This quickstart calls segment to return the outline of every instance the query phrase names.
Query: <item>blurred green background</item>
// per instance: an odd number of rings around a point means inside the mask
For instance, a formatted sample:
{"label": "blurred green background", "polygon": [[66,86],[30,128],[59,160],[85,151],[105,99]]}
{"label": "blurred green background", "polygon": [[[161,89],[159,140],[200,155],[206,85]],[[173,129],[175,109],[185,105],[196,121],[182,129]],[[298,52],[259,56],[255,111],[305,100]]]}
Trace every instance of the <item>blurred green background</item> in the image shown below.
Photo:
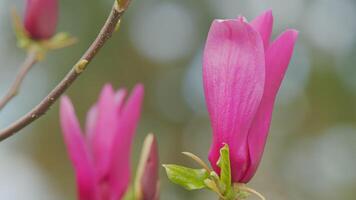
{"label": "blurred green background", "polygon": [[[109,81],[116,87],[126,86],[131,89],[137,81],[144,83],[146,92],[142,116],[135,140],[133,159],[133,167],[137,163],[139,151],[145,135],[149,132],[157,134],[162,163],[176,163],[194,166],[190,160],[181,155],[181,151],[191,151],[206,159],[210,143],[211,129],[204,102],[201,75],[201,54],[211,21],[215,18],[234,18],[241,14],[251,20],[265,9],[272,8],[275,16],[274,37],[286,28],[296,28],[301,32],[294,55],[278,97],[269,138],[262,164],[250,185],[271,200],[317,200],[356,199],[356,193],[356,2],[352,0],[199,0],[192,1],[172,0],[134,0],[123,20],[120,29],[98,55],[88,69],[67,92],[76,107],[79,118],[83,122],[87,111],[96,100],[101,87]],[[58,121],[58,105],[56,104],[45,116],[13,137],[0,144],[0,200],[20,200],[75,199],[75,183],[73,171],[67,156]],[[70,48],[49,53],[45,61],[36,66],[28,76],[20,93],[0,114],[0,127],[4,127],[31,109],[57,84],[82,54],[97,34],[108,14],[113,0],[61,0],[59,31],[67,31],[79,38],[79,43]],[[23,11],[24,0],[0,0],[0,95],[4,93],[13,79],[26,53],[16,47],[16,41],[11,27],[10,8],[15,6],[18,11]],[[187,192],[181,188],[168,182],[161,168],[162,200],[190,199],[201,200],[216,200],[215,195],[208,191]]]}

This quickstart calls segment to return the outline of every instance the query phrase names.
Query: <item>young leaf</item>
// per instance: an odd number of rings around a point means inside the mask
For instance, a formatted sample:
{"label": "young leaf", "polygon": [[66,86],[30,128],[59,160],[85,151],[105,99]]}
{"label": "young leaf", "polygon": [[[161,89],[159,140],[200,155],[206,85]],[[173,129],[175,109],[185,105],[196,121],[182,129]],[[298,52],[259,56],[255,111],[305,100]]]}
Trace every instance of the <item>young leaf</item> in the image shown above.
{"label": "young leaf", "polygon": [[225,144],[220,150],[220,157],[217,164],[220,167],[221,171],[220,176],[220,180],[224,185],[224,193],[225,195],[231,192],[231,172],[230,163],[229,152],[229,148],[227,144]]}
{"label": "young leaf", "polygon": [[194,190],[201,189],[206,187],[204,180],[208,178],[209,177],[209,173],[204,169],[194,169],[181,166],[177,165],[163,165],[163,166],[166,170],[167,175],[168,177],[172,182],[181,186],[188,190]]}

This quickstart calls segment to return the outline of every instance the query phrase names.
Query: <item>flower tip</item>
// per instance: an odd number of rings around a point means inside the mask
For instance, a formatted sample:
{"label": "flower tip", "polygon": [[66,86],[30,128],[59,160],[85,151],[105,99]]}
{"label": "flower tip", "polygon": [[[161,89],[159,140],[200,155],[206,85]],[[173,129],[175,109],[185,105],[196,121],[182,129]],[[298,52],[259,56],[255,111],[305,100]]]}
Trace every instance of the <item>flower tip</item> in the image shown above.
{"label": "flower tip", "polygon": [[267,17],[269,19],[271,19],[269,20],[273,22],[273,18],[274,18],[272,9],[271,8],[267,9],[264,13],[265,17]]}
{"label": "flower tip", "polygon": [[137,83],[134,88],[135,92],[137,90],[141,92],[139,93],[143,93],[144,91],[144,85],[141,83]]}
{"label": "flower tip", "polygon": [[267,8],[269,9],[265,10],[264,14],[265,12],[265,16],[266,15],[273,17],[273,12],[271,8]]}
{"label": "flower tip", "polygon": [[106,90],[107,91],[114,91],[113,87],[111,83],[107,83],[103,86],[102,91]]}
{"label": "flower tip", "polygon": [[291,32],[292,36],[295,38],[297,38],[299,35],[299,31],[295,29],[287,29],[287,32]]}
{"label": "flower tip", "polygon": [[61,97],[60,100],[60,107],[62,108],[66,108],[71,107],[71,102],[70,98],[66,95],[65,95]]}
{"label": "flower tip", "polygon": [[107,83],[102,87],[101,92],[99,96],[99,102],[103,101],[105,102],[110,99],[113,98],[114,98],[114,91],[113,86],[109,83]]}
{"label": "flower tip", "polygon": [[238,21],[242,23],[248,23],[248,22],[247,18],[241,15],[240,14],[237,18]]}
{"label": "flower tip", "polygon": [[273,21],[273,12],[271,8],[268,9],[264,11],[257,17],[255,18],[258,19],[260,19],[258,18],[269,21]]}
{"label": "flower tip", "polygon": [[144,94],[144,85],[140,83],[139,83],[137,84],[136,84],[132,92],[132,96],[134,96],[140,99],[140,101],[142,101]]}
{"label": "flower tip", "polygon": [[114,96],[116,104],[118,105],[119,109],[120,111],[124,103],[126,97],[128,93],[127,89],[124,87],[121,88],[116,91]]}
{"label": "flower tip", "polygon": [[127,94],[128,91],[126,87],[120,87],[122,88],[117,89],[115,93],[116,96],[124,95],[128,95]]}
{"label": "flower tip", "polygon": [[299,35],[299,31],[298,31],[295,29],[287,29],[284,33],[280,34],[282,35],[283,38],[283,36],[287,38],[286,39],[292,42],[292,43],[296,43],[295,42],[297,39]]}

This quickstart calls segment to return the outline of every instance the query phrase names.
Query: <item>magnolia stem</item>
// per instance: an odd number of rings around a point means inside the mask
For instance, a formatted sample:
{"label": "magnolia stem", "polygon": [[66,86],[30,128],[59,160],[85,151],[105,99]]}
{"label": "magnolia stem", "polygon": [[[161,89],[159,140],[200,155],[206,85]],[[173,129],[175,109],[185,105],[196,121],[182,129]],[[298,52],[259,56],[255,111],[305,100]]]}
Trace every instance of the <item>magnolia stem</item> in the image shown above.
{"label": "magnolia stem", "polygon": [[13,123],[4,129],[0,131],[0,141],[1,141],[11,136],[25,127],[46,113],[46,112],[51,106],[72,84],[77,78],[85,69],[87,65],[95,56],[101,48],[105,43],[112,35],[118,22],[126,10],[128,6],[126,4],[124,8],[119,6],[116,0],[110,14],[100,32],[97,37],[78,62],[72,68],[64,78],[43,100],[29,112]]}
{"label": "magnolia stem", "polygon": [[181,153],[191,158],[192,159],[198,164],[202,167],[210,174],[211,172],[210,168],[208,166],[204,161],[194,154],[189,152],[183,152]]}
{"label": "magnolia stem", "polygon": [[266,199],[262,194],[251,188],[247,187],[242,187],[241,190],[243,190],[252,194],[254,194],[260,198],[262,200],[266,200]]}
{"label": "magnolia stem", "polygon": [[18,93],[20,89],[22,83],[24,79],[30,70],[37,62],[37,55],[36,51],[32,50],[30,50],[27,55],[26,59],[25,60],[21,66],[19,71],[16,76],[15,80],[11,86],[10,87],[8,91],[2,99],[0,99],[0,111],[5,107],[7,103],[11,101]]}

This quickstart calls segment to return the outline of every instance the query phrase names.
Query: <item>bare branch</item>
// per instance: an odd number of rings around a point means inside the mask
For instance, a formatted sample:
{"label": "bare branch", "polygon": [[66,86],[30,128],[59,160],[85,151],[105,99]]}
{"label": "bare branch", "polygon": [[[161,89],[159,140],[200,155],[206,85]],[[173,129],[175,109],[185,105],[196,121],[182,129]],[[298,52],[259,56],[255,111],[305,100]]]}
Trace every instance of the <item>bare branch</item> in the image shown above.
{"label": "bare branch", "polygon": [[2,99],[0,99],[0,111],[5,107],[7,103],[11,101],[18,93],[24,79],[30,70],[37,62],[37,53],[34,51],[29,51],[26,58],[24,62],[21,66],[19,71],[16,76],[15,80],[11,86],[10,87],[8,91]]}
{"label": "bare branch", "polygon": [[0,141],[1,141],[11,136],[37,119],[43,115],[50,107],[71,85],[84,70],[105,43],[112,35],[115,30],[117,24],[126,10],[127,9],[118,9],[117,1],[115,0],[115,3],[107,20],[100,32],[95,40],[77,63],[72,68],[64,78],[44,99],[36,106],[29,112],[22,117],[6,128],[0,131]]}

